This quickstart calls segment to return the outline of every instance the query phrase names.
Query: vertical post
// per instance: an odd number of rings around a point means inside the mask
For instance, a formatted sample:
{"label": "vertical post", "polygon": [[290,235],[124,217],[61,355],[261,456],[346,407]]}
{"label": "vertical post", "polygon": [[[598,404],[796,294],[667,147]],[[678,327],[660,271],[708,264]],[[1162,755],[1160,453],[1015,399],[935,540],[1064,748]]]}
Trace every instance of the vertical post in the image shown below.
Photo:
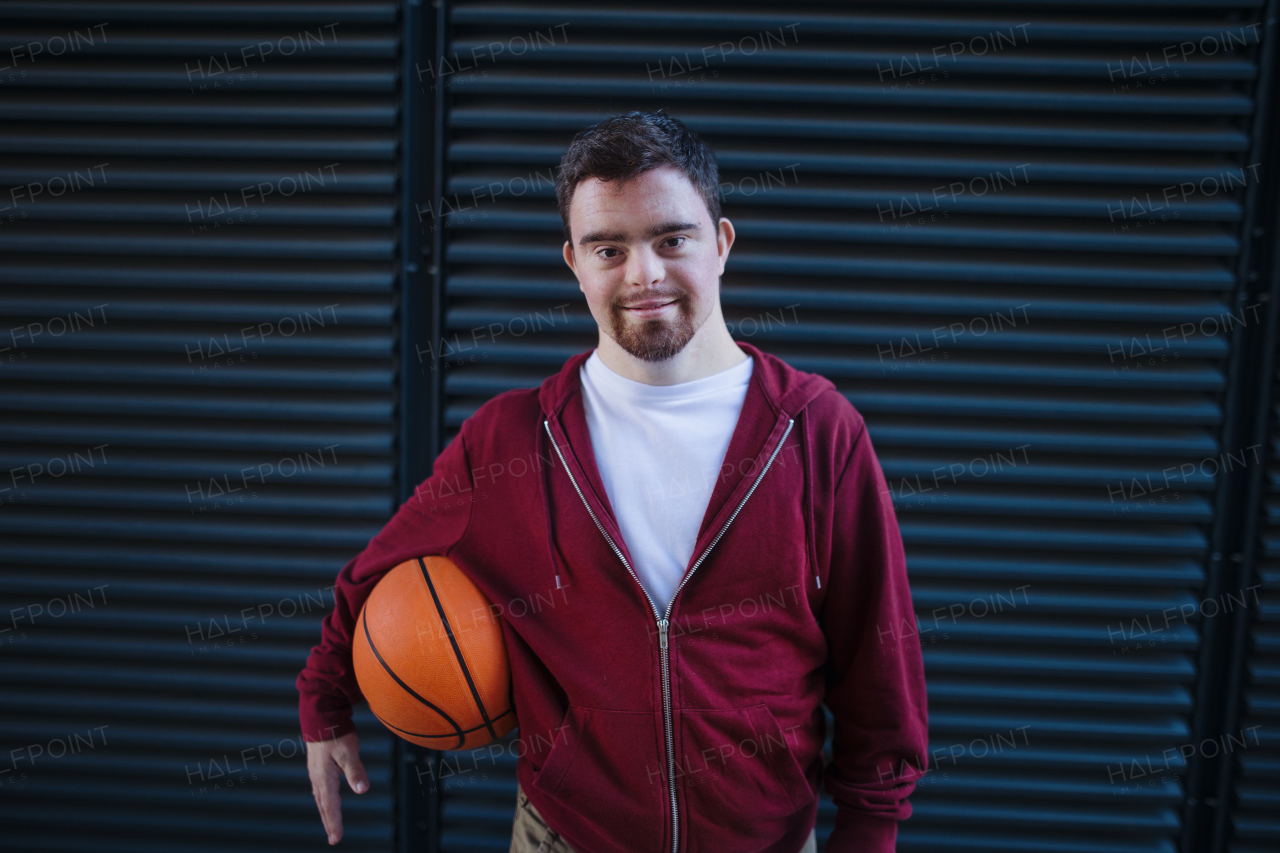
{"label": "vertical post", "polygon": [[424,443],[428,440],[433,458],[442,449],[446,389],[443,359],[439,355],[444,337],[445,291],[445,231],[442,205],[446,187],[445,169],[447,89],[442,74],[449,31],[450,0],[433,0],[434,13],[429,33],[430,40],[423,42],[432,46],[433,61],[428,92],[431,96],[431,135],[429,147],[422,149],[432,157],[429,165],[432,209],[434,215],[431,221],[429,267],[431,285],[430,294],[431,341],[436,355],[430,363],[434,369],[429,371],[431,398],[435,407],[429,435],[424,435]]}
{"label": "vertical post", "polygon": [[432,163],[423,163],[423,147],[431,146],[434,127],[429,114],[423,116],[424,85],[418,83],[421,70],[426,63],[422,54],[425,30],[434,30],[434,16],[421,14],[420,0],[403,0],[399,157],[401,179],[399,205],[399,381],[399,503],[411,497],[414,487],[429,475],[438,447],[439,403],[432,375],[435,321],[434,277],[422,273],[424,249],[422,210],[435,210]]}
{"label": "vertical post", "polygon": [[[1256,178],[1246,189],[1235,290],[1230,306],[1232,314],[1246,319],[1231,329],[1219,460],[1228,460],[1256,442],[1258,355],[1261,346],[1275,347],[1275,340],[1262,340],[1264,325],[1253,316],[1260,301],[1258,247],[1266,231],[1258,229],[1270,211],[1264,209],[1266,194]],[[1223,593],[1237,594],[1249,573],[1245,564],[1250,526],[1242,521],[1253,509],[1251,483],[1259,465],[1222,462],[1218,470],[1213,527],[1210,538],[1211,554],[1204,597],[1221,602]],[[1191,732],[1193,745],[1219,739],[1235,712],[1229,692],[1234,686],[1233,668],[1241,664],[1228,656],[1242,652],[1233,635],[1249,614],[1239,612],[1203,620],[1197,670],[1199,675]],[[1221,843],[1231,802],[1222,796],[1231,775],[1231,755],[1206,756],[1198,747],[1189,759],[1181,850],[1187,853],[1209,849],[1211,843]],[[1254,94],[1255,105],[1247,167],[1263,162],[1274,115],[1273,99],[1277,0],[1270,0],[1260,18],[1263,30],[1258,54],[1258,81]]]}
{"label": "vertical post", "polygon": [[[1254,463],[1252,454],[1244,511],[1247,515],[1242,538],[1239,588],[1246,590],[1258,583],[1258,566],[1261,560],[1259,544],[1265,509],[1268,466],[1275,461],[1268,452],[1274,384],[1276,380],[1277,351],[1280,347],[1280,246],[1271,249],[1269,285],[1259,296],[1265,296],[1266,312],[1254,355],[1257,368],[1254,379],[1255,396],[1251,445],[1257,445],[1262,464]],[[1249,632],[1258,610],[1256,601],[1247,592],[1242,595],[1247,606],[1232,615],[1230,644],[1223,668],[1228,674],[1222,696],[1225,707],[1218,737],[1221,744],[1229,734],[1239,736],[1243,715],[1243,693],[1247,686],[1247,659],[1250,651]],[[1217,807],[1213,817],[1211,845],[1205,848],[1217,853],[1228,850],[1236,755],[1227,752],[1221,758],[1213,804]],[[1273,233],[1280,224],[1280,175],[1273,166],[1270,197],[1272,213],[1268,229]]]}
{"label": "vertical post", "polygon": [[[1253,461],[1247,478],[1239,556],[1239,588],[1246,589],[1256,584],[1261,556],[1259,545],[1264,516],[1269,466],[1274,460],[1269,452],[1272,407],[1280,343],[1280,246],[1275,238],[1280,225],[1280,166],[1270,157],[1263,174],[1266,189],[1252,233],[1263,256],[1257,265],[1261,282],[1253,302],[1265,304],[1262,321],[1247,359],[1254,369],[1249,387],[1253,404],[1250,445],[1257,445],[1261,463]],[[1245,594],[1246,607],[1231,616],[1229,643],[1221,666],[1225,674],[1221,700],[1222,710],[1217,735],[1220,743],[1243,728],[1243,696],[1246,689],[1250,626],[1257,615],[1257,605]],[[1275,82],[1280,55],[1274,42],[1280,34],[1276,19],[1280,3],[1270,0],[1263,16],[1263,49],[1255,115],[1267,150],[1273,151],[1280,136],[1280,113]],[[1208,843],[1203,849],[1223,853],[1230,848],[1231,817],[1237,756],[1229,752],[1221,756],[1212,796],[1214,810]]]}
{"label": "vertical post", "polygon": [[[439,206],[443,168],[443,93],[433,77],[443,55],[445,4],[440,0],[425,8],[421,0],[402,0],[401,33],[399,168],[400,174],[398,284],[399,339],[398,504],[410,498],[416,485],[428,477],[440,446],[443,405],[443,386],[437,358],[443,304],[439,230],[433,217]],[[395,740],[392,782],[396,797],[395,848],[400,853],[435,853],[440,849],[439,792],[434,771],[439,753],[399,739]]]}

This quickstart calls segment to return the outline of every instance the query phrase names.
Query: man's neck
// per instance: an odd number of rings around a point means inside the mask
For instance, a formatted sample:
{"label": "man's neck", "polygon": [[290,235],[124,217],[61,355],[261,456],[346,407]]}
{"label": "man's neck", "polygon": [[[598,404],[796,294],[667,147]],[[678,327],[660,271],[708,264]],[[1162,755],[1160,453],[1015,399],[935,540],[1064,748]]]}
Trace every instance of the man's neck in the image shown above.
{"label": "man's neck", "polygon": [[681,384],[714,375],[741,363],[749,357],[733,340],[718,309],[711,315],[681,352],[669,359],[659,362],[649,362],[636,357],[624,350],[602,330],[599,335],[598,353],[602,362],[617,374],[634,381],[657,386]]}

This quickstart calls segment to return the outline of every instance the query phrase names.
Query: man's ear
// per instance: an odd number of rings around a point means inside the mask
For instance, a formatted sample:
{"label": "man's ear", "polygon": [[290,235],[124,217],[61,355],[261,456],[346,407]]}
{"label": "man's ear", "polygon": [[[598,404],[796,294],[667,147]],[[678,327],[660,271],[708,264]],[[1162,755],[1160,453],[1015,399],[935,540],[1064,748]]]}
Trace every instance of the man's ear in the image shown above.
{"label": "man's ear", "polygon": [[572,242],[566,240],[563,246],[562,253],[564,261],[577,277],[577,273],[575,264],[576,260],[574,254]]}
{"label": "man's ear", "polygon": [[729,219],[721,217],[718,222],[717,245],[717,251],[719,258],[719,274],[723,275],[728,256],[735,239],[735,232],[734,227]]}

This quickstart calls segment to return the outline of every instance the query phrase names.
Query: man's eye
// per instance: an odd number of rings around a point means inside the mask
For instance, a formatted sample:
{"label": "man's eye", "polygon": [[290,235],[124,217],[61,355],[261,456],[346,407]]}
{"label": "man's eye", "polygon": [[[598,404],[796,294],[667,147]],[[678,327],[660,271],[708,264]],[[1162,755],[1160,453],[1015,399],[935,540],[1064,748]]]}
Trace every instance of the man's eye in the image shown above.
{"label": "man's eye", "polygon": [[596,252],[598,256],[605,259],[611,259],[619,252],[615,248],[603,247]]}
{"label": "man's eye", "polygon": [[663,241],[664,248],[679,248],[687,238],[683,236],[678,236],[669,238]]}

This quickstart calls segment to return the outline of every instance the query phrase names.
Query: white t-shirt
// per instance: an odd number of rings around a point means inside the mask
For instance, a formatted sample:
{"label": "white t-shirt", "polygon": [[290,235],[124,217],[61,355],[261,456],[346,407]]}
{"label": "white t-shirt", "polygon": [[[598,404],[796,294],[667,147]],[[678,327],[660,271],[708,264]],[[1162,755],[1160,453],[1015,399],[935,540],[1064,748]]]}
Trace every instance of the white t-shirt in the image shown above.
{"label": "white t-shirt", "polygon": [[595,351],[580,368],[585,413],[597,467],[640,582],[663,614],[679,585],[693,553],[696,537],[743,405],[753,367],[752,357],[713,376],[675,385],[655,386],[625,378],[607,367]]}

